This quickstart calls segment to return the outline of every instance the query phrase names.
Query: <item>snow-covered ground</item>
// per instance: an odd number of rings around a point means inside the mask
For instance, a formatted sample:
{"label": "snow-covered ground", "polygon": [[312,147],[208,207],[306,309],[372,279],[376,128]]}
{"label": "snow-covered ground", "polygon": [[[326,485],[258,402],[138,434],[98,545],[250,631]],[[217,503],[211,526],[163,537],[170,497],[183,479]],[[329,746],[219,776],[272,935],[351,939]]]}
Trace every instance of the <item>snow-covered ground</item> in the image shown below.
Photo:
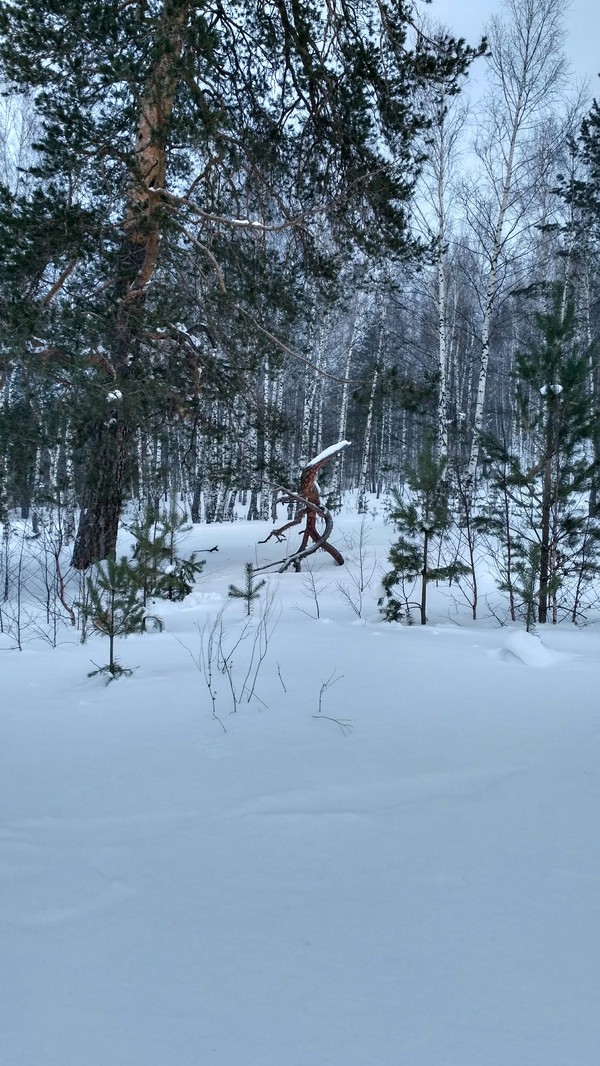
{"label": "snow-covered ground", "polygon": [[[327,555],[313,556],[312,573],[271,575],[259,603],[271,603],[271,635],[252,698],[233,713],[227,677],[214,673],[215,719],[204,674],[211,628],[225,602],[222,644],[227,651],[240,633],[244,603],[226,600],[229,583],[242,584],[244,562],[282,557],[281,544],[256,545],[268,529],[258,523],[194,529],[189,547],[219,544],[193,594],[180,604],[159,604],[166,630],[120,642],[118,658],[135,672],[107,686],[86,672],[106,660],[105,640],[97,635],[87,644],[26,641],[20,653],[2,637],[0,780],[0,1061],[3,1066],[591,1066],[600,1060],[600,698],[599,628],[547,627],[540,638],[489,621],[470,625],[440,594],[432,600],[432,625],[411,628],[378,620],[376,574],[359,619],[336,585],[342,582],[356,600],[357,516],[337,521],[332,541],[343,550],[350,536],[349,567],[339,569]],[[378,520],[367,520],[369,568],[393,534]],[[253,647],[253,628],[233,657],[233,685],[240,693]]]}

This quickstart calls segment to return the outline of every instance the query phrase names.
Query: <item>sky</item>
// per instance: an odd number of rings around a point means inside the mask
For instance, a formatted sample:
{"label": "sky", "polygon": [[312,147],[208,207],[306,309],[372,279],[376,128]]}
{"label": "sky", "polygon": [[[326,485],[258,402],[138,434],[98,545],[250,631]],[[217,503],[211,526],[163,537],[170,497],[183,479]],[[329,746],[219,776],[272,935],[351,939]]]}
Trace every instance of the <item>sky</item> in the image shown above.
{"label": "sky", "polygon": [[[565,43],[565,51],[578,81],[588,80],[590,84],[590,94],[600,98],[600,83],[597,78],[600,71],[600,6],[597,0],[570,0],[566,20],[567,33]],[[430,9],[431,17],[441,22],[457,35],[463,37],[470,43],[475,43],[484,31],[486,24],[492,15],[500,13],[502,9],[502,0],[433,0]]]}

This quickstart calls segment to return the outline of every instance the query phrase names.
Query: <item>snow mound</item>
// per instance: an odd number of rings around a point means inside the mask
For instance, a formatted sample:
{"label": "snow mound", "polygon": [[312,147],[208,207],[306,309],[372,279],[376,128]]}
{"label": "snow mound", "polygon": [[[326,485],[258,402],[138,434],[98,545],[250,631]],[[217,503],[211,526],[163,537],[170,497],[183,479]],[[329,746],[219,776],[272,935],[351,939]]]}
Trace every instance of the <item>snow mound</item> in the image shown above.
{"label": "snow mound", "polygon": [[546,647],[537,635],[523,631],[516,631],[509,634],[499,654],[500,659],[511,661],[517,661],[527,666],[539,668],[553,665],[565,657],[559,653],[553,652]]}

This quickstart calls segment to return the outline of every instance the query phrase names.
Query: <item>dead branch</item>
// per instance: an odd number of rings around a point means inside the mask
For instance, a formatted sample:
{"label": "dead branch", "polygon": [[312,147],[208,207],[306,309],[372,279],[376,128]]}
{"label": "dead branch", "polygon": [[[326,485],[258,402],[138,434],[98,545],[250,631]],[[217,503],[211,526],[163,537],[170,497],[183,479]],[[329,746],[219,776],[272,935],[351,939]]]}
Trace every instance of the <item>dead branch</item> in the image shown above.
{"label": "dead branch", "polygon": [[[267,543],[274,536],[279,543],[285,539],[284,535],[288,529],[300,523],[307,513],[306,508],[297,513],[296,517],[283,526],[271,531],[266,538],[257,542],[261,544]],[[282,495],[276,503],[286,503],[294,496],[287,490],[281,489]],[[299,496],[295,499],[302,500]]]}
{"label": "dead branch", "polygon": [[[296,501],[302,505],[296,517],[281,527],[272,531],[261,543],[266,543],[273,535],[280,543],[288,529],[306,520],[306,524],[299,549],[282,560],[254,568],[255,573],[277,565],[281,574],[292,565],[297,573],[301,571],[301,561],[321,548],[331,555],[337,565],[344,565],[344,559],[340,552],[328,542],[333,529],[333,519],[330,512],[321,502],[316,482],[316,475],[321,467],[344,447],[348,446],[349,442],[343,440],[334,448],[328,449],[317,457],[302,470],[300,481],[300,492],[296,493],[281,487],[276,488],[282,495],[278,502],[286,502]],[[324,529],[322,533],[317,532],[317,521],[319,517],[324,523]]]}
{"label": "dead branch", "polygon": [[[300,572],[302,560],[322,548],[332,555],[338,565],[344,565],[344,559],[336,549],[327,543],[333,528],[333,520],[329,511],[321,505],[316,505],[306,500],[302,495],[281,488],[283,494],[279,502],[286,503],[290,501],[297,501],[305,506],[295,520],[269,535],[281,535],[284,529],[301,522],[303,518],[307,516],[307,528],[303,534],[303,540],[299,549],[282,560],[254,568],[254,572],[265,570],[273,566],[279,566],[279,572],[283,573],[292,565],[296,572]],[[321,517],[325,522],[325,528],[322,534],[316,533],[316,517]],[[309,537],[314,541],[311,545],[307,544]],[[308,524],[309,517],[312,521],[309,529]]]}
{"label": "dead branch", "polygon": [[43,306],[47,306],[63,286],[79,261],[75,256],[63,270],[46,295],[42,300]]}

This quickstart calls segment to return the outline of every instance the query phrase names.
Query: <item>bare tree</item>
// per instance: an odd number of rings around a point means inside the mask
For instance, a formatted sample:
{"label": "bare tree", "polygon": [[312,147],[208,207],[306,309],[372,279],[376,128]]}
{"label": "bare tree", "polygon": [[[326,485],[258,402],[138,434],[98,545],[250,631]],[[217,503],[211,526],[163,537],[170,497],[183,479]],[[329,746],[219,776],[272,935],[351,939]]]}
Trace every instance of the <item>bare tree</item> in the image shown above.
{"label": "bare tree", "polygon": [[24,192],[29,180],[27,169],[32,164],[33,152],[32,145],[35,138],[36,118],[31,99],[25,93],[17,96],[0,95],[0,182],[8,187],[13,194]]}
{"label": "bare tree", "polygon": [[431,290],[436,309],[438,389],[436,427],[436,458],[441,461],[448,458],[448,388],[450,348],[449,279],[450,268],[449,253],[453,222],[450,212],[450,204],[454,197],[457,164],[460,157],[461,141],[468,115],[468,108],[460,98],[438,91],[432,86],[427,95],[427,109],[431,122],[428,144],[428,158],[425,164],[419,190],[421,197],[417,214],[426,237],[434,245],[434,268],[431,280]]}
{"label": "bare tree", "polygon": [[511,244],[521,229],[527,198],[523,196],[524,187],[535,185],[534,169],[536,134],[540,124],[554,104],[565,80],[566,64],[561,48],[566,0],[505,0],[506,17],[492,19],[489,33],[490,51],[488,62],[492,86],[480,113],[478,132],[474,147],[480,165],[478,178],[468,188],[466,200],[468,222],[480,241],[485,262],[479,364],[467,480],[468,490],[473,486],[479,453],[479,435],[483,427],[490,349],[490,334],[498,296],[502,265]]}

